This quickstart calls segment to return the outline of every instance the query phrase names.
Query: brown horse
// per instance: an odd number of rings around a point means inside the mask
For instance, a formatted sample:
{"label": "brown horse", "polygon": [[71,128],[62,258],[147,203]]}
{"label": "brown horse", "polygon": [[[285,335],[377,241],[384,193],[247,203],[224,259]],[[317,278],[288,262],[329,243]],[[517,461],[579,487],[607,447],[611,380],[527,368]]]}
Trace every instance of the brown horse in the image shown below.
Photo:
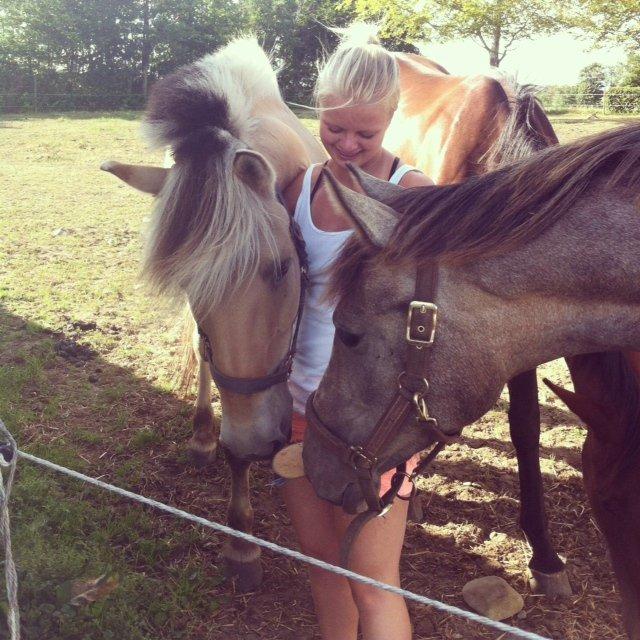
{"label": "brown horse", "polygon": [[496,80],[487,76],[451,76],[441,66],[423,57],[412,54],[396,54],[400,70],[401,96],[399,105],[384,140],[384,146],[414,165],[432,178],[437,185],[461,182],[472,176],[481,174],[558,142],[552,126],[528,87],[515,88],[507,79]]}
{"label": "brown horse", "polygon": [[[569,361],[576,381],[576,394],[555,388],[568,405],[586,420],[590,430],[584,452],[586,485],[595,516],[605,536],[622,593],[625,622],[630,638],[640,640],[640,419],[640,406],[636,376],[637,359],[616,354],[593,356],[581,363],[582,355],[601,350],[640,350],[640,219],[637,212],[640,189],[640,124],[567,145],[548,149],[530,159],[455,186],[419,188],[406,192],[358,172],[359,183],[374,200],[348,190],[327,176],[360,236],[346,249],[334,277],[339,301],[334,317],[339,329],[328,368],[314,399],[309,417],[317,416],[336,437],[353,446],[364,446],[390,400],[398,396],[398,377],[405,365],[408,302],[415,298],[417,271],[435,264],[439,273],[432,299],[438,306],[437,336],[420,371],[428,380],[416,402],[422,421],[409,414],[398,426],[375,468],[374,476],[425,447],[437,436],[432,420],[445,435],[457,433],[492,407],[506,379],[559,356],[576,356]],[[354,511],[363,498],[355,470],[326,445],[316,429],[309,429],[305,446],[305,469],[319,496]]]}

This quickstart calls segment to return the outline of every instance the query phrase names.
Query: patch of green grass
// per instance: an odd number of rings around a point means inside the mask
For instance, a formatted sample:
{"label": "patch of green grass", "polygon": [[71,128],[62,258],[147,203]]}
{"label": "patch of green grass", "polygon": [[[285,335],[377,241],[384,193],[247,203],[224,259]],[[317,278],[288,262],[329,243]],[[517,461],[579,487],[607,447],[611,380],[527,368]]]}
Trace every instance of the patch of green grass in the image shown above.
{"label": "patch of green grass", "polygon": [[89,431],[85,429],[76,429],[73,434],[74,436],[79,442],[87,444],[99,444],[103,442],[103,436],[97,433]]}
{"label": "patch of green grass", "polygon": [[142,429],[134,435],[131,441],[131,448],[136,449],[143,449],[151,447],[151,446],[161,444],[164,440],[162,435],[150,429]]}
{"label": "patch of green grass", "polygon": [[[195,560],[172,565],[168,577],[158,570],[159,564],[170,563],[172,555],[184,549],[186,540],[194,540],[193,532],[166,538],[157,535],[162,528],[155,514],[138,505],[119,505],[109,496],[82,485],[76,481],[57,477],[52,473],[23,463],[12,499],[14,546],[19,575],[23,633],[25,637],[52,640],[103,638],[143,640],[160,637],[161,629],[169,624],[171,635],[161,636],[178,640],[189,638],[189,622],[182,612],[188,611],[209,617],[219,608],[219,601],[211,596],[211,591],[223,579],[215,569],[198,566]],[[72,580],[96,578],[104,573],[117,574],[119,586],[103,600],[78,607],[69,605],[67,584]]]}

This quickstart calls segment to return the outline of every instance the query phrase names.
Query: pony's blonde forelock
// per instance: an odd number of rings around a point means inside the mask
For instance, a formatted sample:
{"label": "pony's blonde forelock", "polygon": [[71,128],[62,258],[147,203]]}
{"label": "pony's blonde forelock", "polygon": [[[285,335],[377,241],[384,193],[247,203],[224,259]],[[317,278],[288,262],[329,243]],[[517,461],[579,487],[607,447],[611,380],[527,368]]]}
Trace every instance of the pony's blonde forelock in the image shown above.
{"label": "pony's blonde forelock", "polygon": [[145,135],[153,146],[171,146],[176,162],[157,200],[145,250],[142,273],[154,292],[166,295],[181,304],[186,294],[192,309],[197,315],[209,313],[240,285],[245,284],[257,274],[261,259],[278,261],[274,208],[276,198],[262,200],[254,190],[235,175],[233,164],[237,151],[251,147],[257,126],[251,114],[254,104],[262,99],[281,100],[275,74],[265,53],[253,39],[245,38],[233,42],[217,52],[181,69],[156,84],[145,115]]}
{"label": "pony's blonde forelock", "polygon": [[[238,180],[229,179],[231,169],[218,159],[209,162],[208,177],[197,199],[191,199],[186,192],[194,188],[190,167],[174,166],[171,173],[171,184],[164,190],[156,205],[155,221],[150,230],[143,262],[143,275],[154,291],[180,302],[186,295],[195,314],[207,314],[234,291],[235,287],[252,279],[259,269],[261,255],[267,254],[274,261],[278,259],[278,249],[273,226],[273,217],[258,196]],[[175,229],[185,218],[189,214],[190,233],[180,242],[176,242]],[[195,211],[189,206],[196,203]]]}
{"label": "pony's blonde forelock", "polygon": [[[341,38],[337,49],[320,64],[314,95],[316,108],[321,111],[331,108],[364,104],[388,103],[392,111],[397,107],[400,90],[398,65],[393,55],[382,46],[377,36],[378,26],[370,23],[357,22],[344,29],[333,29]],[[330,98],[332,103],[329,108],[326,104]]]}

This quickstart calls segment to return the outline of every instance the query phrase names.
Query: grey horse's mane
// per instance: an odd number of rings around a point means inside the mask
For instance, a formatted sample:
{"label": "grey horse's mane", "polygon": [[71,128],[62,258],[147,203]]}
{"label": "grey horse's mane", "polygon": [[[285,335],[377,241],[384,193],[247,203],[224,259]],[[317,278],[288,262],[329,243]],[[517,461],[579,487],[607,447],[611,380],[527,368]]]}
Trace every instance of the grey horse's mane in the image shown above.
{"label": "grey horse's mane", "polygon": [[243,39],[232,43],[218,52],[182,68],[155,84],[149,100],[143,122],[143,133],[153,148],[170,147],[176,162],[157,201],[143,264],[143,274],[156,291],[182,301],[186,292],[194,312],[207,313],[224,298],[238,282],[253,275],[258,267],[259,250],[266,245],[276,260],[277,250],[267,209],[256,193],[233,175],[233,161],[236,150],[249,147],[256,125],[251,116],[252,104],[261,99],[281,99],[274,72],[266,55],[253,39]]}
{"label": "grey horse's mane", "polygon": [[509,251],[536,238],[562,218],[571,205],[601,180],[606,179],[608,189],[621,186],[636,187],[640,184],[640,124],[633,124],[602,133],[573,143],[549,148],[517,163],[457,185],[408,189],[390,205],[403,214],[384,252],[385,256],[392,261],[438,261],[442,263],[463,263]]}
{"label": "grey horse's mane", "polygon": [[596,179],[607,179],[609,187],[638,185],[640,181],[640,123],[619,128],[569,144],[548,148],[531,157],[488,174],[471,178],[464,183],[455,185],[406,189],[391,206],[401,213],[400,220],[386,248],[380,249],[356,236],[349,240],[334,265],[331,283],[331,298],[339,299],[353,290],[368,262],[372,260],[387,260],[392,263],[406,262],[460,264],[488,256],[507,252],[537,237],[556,223],[577,198],[588,192]]}

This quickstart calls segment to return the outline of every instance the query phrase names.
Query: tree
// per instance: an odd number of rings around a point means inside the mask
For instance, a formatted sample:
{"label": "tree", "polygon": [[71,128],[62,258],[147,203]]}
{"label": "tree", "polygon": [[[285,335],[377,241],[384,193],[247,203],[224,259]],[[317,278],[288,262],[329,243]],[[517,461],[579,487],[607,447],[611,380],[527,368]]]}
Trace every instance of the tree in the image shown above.
{"label": "tree", "polygon": [[621,86],[635,86],[640,87],[640,54],[636,53],[630,53],[628,56],[627,61],[623,68],[623,72],[617,84]]}
{"label": "tree", "polygon": [[596,44],[616,44],[623,45],[632,53],[640,48],[640,0],[578,0],[578,5],[574,10],[572,20],[573,24],[589,34]]}
{"label": "tree", "polygon": [[343,0],[355,8],[358,16],[368,19],[381,20],[385,31],[390,35],[402,34],[405,38],[437,40],[443,41],[456,38],[470,38],[477,42],[488,52],[491,66],[498,67],[515,42],[557,30],[561,20],[560,3],[551,3],[547,0],[425,0],[417,4],[406,0],[391,3],[386,0]]}
{"label": "tree", "polygon": [[583,68],[580,72],[577,92],[582,98],[582,104],[593,105],[593,106],[601,104],[602,98],[607,84],[608,70],[602,64],[594,63]]}
{"label": "tree", "polygon": [[[146,93],[147,82],[218,48],[247,29],[247,16],[243,3],[229,0],[0,0],[0,85],[5,93],[23,94],[25,103],[37,85],[38,93],[87,94],[97,97],[90,102],[56,98],[56,107],[63,108],[92,105],[106,108],[123,105],[121,94]],[[134,106],[142,105],[138,98]]]}
{"label": "tree", "polygon": [[249,8],[251,28],[267,51],[271,52],[275,64],[279,69],[279,84],[285,99],[307,105],[311,104],[313,88],[317,74],[317,63],[327,51],[333,50],[338,40],[336,36],[327,26],[337,27],[345,25],[354,18],[353,10],[336,7],[335,0],[250,0]]}

